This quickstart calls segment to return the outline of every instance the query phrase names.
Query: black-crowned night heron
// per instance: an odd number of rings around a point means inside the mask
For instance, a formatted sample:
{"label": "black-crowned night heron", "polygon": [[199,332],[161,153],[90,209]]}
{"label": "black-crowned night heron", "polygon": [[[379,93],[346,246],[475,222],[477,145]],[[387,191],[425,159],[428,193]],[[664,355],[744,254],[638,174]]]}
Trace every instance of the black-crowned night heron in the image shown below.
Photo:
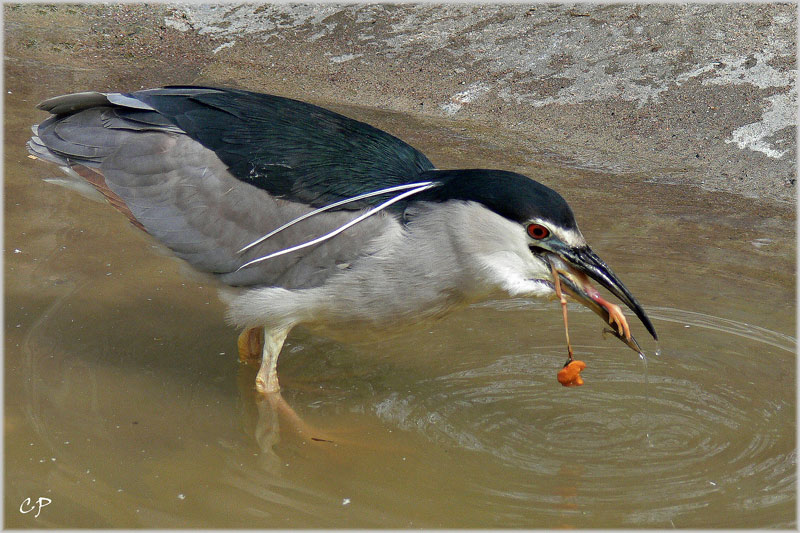
{"label": "black-crowned night heron", "polygon": [[88,182],[129,219],[199,271],[212,273],[233,290],[228,298],[230,322],[245,329],[240,339],[240,350],[262,356],[255,387],[262,392],[278,392],[277,359],[287,334],[298,324],[335,327],[387,329],[440,316],[476,301],[507,297],[554,297],[556,284],[614,326],[612,333],[634,349],[638,348],[618,307],[604,300],[587,279],[587,275],[614,294],[636,314],[655,339],[655,330],[639,303],[605,263],[589,248],[566,201],[555,191],[521,174],[497,170],[439,170],[419,151],[383,131],[316,106],[290,99],[238,90],[182,86],[123,93],[86,92],[51,98],[38,107],[53,114],[36,127],[27,147],[34,157],[59,164],[67,173]]}

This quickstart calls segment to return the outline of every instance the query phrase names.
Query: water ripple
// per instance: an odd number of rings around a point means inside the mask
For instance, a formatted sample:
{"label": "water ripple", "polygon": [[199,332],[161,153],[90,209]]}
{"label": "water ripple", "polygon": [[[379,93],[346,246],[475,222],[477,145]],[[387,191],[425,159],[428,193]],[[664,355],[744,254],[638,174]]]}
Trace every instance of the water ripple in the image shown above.
{"label": "water ripple", "polygon": [[795,354],[797,347],[797,342],[796,338],[761,327],[733,320],[697,312],[665,307],[650,307],[649,311],[652,319],[700,327],[738,336],[754,341],[776,347]]}
{"label": "water ripple", "polygon": [[[733,499],[743,508],[766,508],[793,503],[796,460],[792,433],[782,429],[795,423],[792,387],[776,389],[773,394],[759,394],[751,380],[754,372],[780,372],[779,366],[789,364],[779,352],[765,353],[765,344],[786,351],[795,340],[767,330],[694,313],[661,309],[654,315],[663,320],[686,321],[756,341],[749,345],[741,344],[742,360],[755,349],[763,355],[749,366],[730,368],[725,357],[710,353],[684,357],[666,347],[663,356],[650,358],[649,379],[645,381],[643,364],[631,358],[620,358],[617,346],[575,346],[590,366],[584,373],[587,385],[579,389],[562,389],[554,378],[563,355],[563,345],[539,348],[536,353],[507,354],[492,363],[430,378],[409,395],[394,392],[374,405],[377,416],[403,429],[421,432],[432,440],[490,456],[500,468],[516,472],[514,481],[507,478],[501,487],[490,477],[476,481],[476,488],[496,512],[505,512],[510,520],[522,505],[574,518],[582,526],[577,509],[592,509],[596,515],[605,504],[627,512],[627,523],[639,526],[706,526],[697,510]],[[568,498],[557,494],[566,479],[572,488]],[[793,376],[790,366],[782,370]]]}

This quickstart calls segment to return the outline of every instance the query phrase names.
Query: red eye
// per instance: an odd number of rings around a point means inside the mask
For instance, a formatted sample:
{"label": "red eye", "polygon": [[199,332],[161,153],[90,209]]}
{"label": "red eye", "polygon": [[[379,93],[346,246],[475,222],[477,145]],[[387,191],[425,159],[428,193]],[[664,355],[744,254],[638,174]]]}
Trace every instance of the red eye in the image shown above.
{"label": "red eye", "polygon": [[527,225],[527,231],[528,235],[534,239],[539,240],[546,238],[550,235],[550,231],[545,227],[539,224],[533,224]]}

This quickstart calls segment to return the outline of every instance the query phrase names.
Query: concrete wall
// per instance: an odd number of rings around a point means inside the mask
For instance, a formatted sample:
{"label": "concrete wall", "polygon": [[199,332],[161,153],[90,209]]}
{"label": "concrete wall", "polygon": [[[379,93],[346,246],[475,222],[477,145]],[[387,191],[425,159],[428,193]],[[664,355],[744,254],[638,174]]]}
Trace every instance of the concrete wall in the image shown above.
{"label": "concrete wall", "polygon": [[796,5],[782,4],[502,5],[348,5],[322,4],[315,5],[179,6],[166,16],[167,27],[213,37],[213,54],[223,61],[245,55],[262,78],[278,77],[307,88],[317,97],[474,121],[519,133],[520,144],[552,160],[583,168],[641,175],[643,179],[698,184],[709,189],[733,191],[748,196],[794,201],[796,165]]}
{"label": "concrete wall", "polygon": [[50,95],[69,90],[130,90],[152,85],[205,82],[277,93],[328,105],[348,104],[386,109],[464,125],[469,135],[504,139],[508,151],[528,160],[626,175],[627,179],[686,184],[792,205],[795,199],[797,90],[796,85],[796,4],[644,4],[640,5],[554,4],[321,4],[299,5],[277,4],[221,5],[171,4],[5,5],[6,71],[22,77],[31,64],[64,70],[58,82],[31,82],[31,90]]}

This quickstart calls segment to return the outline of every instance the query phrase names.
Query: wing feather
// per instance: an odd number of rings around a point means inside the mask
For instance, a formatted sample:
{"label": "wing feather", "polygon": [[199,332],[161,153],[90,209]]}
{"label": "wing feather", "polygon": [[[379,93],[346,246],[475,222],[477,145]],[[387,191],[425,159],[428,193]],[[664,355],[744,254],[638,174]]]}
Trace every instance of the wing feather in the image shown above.
{"label": "wing feather", "polygon": [[[188,135],[216,153],[235,177],[275,195],[319,207],[375,190],[413,182],[421,173],[435,168],[425,155],[399,139],[374,127],[308,103],[281,97],[238,90],[189,87],[167,88],[133,92],[129,95],[146,103],[169,119]],[[340,209],[358,209],[379,203],[380,199],[368,198],[359,202],[344,204]]]}
{"label": "wing feather", "polygon": [[[320,214],[241,254],[239,250],[257,237],[310,210],[308,206],[276,198],[233,177],[214,153],[185,136],[156,133],[138,133],[131,136],[101,167],[109,188],[122,199],[135,218],[149,233],[199,270],[215,273],[231,285],[275,285],[280,283],[287,288],[316,286],[338,271],[337,264],[355,262],[363,252],[364,243],[376,238],[398,223],[394,217],[379,217],[365,221],[302,255],[287,255],[240,270],[247,261],[277,251],[339,227],[359,213],[343,212]],[[280,279],[291,279],[292,286],[288,287]]]}
{"label": "wing feather", "polygon": [[371,191],[410,183],[433,166],[422,153],[383,131],[312,105],[273,96],[237,91],[193,87],[160,89],[126,94],[81,93],[52,98],[39,107],[56,114],[39,124],[27,146],[33,155],[76,171],[99,190],[112,205],[194,267],[217,275],[230,285],[279,285],[287,288],[314,287],[355,261],[387,232],[395,234],[399,224],[398,213],[381,212],[300,253],[289,253],[240,269],[246,263],[336,231],[369,208],[386,200],[384,195],[338,205],[300,221],[240,253],[241,249],[268,233],[325,205]]}

